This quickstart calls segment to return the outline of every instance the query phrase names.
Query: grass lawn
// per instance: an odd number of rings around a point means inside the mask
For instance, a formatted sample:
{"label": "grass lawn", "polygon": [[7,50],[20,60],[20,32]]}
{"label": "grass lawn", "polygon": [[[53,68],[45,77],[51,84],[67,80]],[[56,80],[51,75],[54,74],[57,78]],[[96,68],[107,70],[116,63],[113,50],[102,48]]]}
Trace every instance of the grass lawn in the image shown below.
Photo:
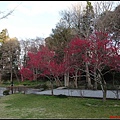
{"label": "grass lawn", "polygon": [[46,96],[42,95],[26,94],[16,93],[18,94],[13,94],[5,96],[0,98],[0,118],[16,118],[20,119],[31,118],[110,118],[110,116],[120,116],[120,100],[107,100],[104,104],[103,101],[101,99],[81,98],[68,97],[66,98],[60,98],[56,96]]}

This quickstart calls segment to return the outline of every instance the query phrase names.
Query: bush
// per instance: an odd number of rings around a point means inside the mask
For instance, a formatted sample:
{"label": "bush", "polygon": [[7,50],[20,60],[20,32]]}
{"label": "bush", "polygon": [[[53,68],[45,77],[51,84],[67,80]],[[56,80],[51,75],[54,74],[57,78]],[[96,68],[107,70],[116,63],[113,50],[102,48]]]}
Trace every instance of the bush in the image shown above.
{"label": "bush", "polygon": [[40,84],[33,87],[36,89],[38,89],[43,88],[44,90],[48,89],[48,86],[44,83],[45,84]]}
{"label": "bush", "polygon": [[6,86],[9,85],[10,85],[10,81],[2,81],[2,85]]}
{"label": "bush", "polygon": [[24,86],[29,86],[31,84],[23,83]]}
{"label": "bush", "polygon": [[62,98],[67,98],[67,96],[62,94],[58,95],[57,96],[57,97]]}
{"label": "bush", "polygon": [[3,93],[3,95],[9,95],[10,90],[9,92],[9,90],[4,90]]}
{"label": "bush", "polygon": [[40,89],[41,87],[40,83],[39,85],[34,86],[35,89]]}
{"label": "bush", "polygon": [[46,84],[42,84],[41,87],[42,88],[44,88],[44,90],[48,89],[48,86]]}
{"label": "bush", "polygon": [[58,87],[57,85],[53,85],[53,87],[54,89]]}

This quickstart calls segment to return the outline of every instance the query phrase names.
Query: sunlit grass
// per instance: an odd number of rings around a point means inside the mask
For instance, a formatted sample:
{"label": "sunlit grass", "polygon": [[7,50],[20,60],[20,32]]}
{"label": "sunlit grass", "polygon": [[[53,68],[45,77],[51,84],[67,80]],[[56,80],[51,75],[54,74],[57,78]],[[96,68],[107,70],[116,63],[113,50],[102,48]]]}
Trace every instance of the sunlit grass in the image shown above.
{"label": "sunlit grass", "polygon": [[107,101],[103,103],[102,99],[75,98],[74,97],[60,98],[56,96],[46,96],[42,95],[26,94],[28,95],[22,94],[13,94],[11,95],[5,96],[0,98],[0,118],[42,118],[108,118],[111,116],[120,116],[120,101],[118,100],[107,100]]}

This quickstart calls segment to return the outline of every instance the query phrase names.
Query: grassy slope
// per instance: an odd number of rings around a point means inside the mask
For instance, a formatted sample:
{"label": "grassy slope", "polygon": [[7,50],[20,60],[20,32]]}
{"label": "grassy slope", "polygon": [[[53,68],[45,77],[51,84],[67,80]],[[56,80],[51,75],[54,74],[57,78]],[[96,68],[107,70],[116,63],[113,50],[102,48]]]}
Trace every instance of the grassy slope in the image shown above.
{"label": "grassy slope", "polygon": [[108,118],[111,116],[120,116],[120,101],[118,100],[107,100],[104,104],[100,99],[76,98],[59,98],[55,96],[51,96],[35,95],[31,94],[27,95],[21,94],[14,94],[6,96],[0,98],[0,118],[42,118]]}

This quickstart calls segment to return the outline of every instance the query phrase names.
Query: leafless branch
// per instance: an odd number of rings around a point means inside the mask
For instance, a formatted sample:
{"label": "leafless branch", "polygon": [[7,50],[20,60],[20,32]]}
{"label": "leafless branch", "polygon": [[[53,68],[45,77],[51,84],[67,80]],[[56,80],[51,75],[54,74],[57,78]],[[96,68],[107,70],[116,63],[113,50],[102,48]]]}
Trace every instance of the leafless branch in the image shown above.
{"label": "leafless branch", "polygon": [[[6,18],[14,12],[15,10],[21,3],[20,3],[12,10],[11,10],[7,13],[1,17],[0,16],[0,20]],[[4,12],[5,11],[1,11],[0,14],[3,14]]]}

